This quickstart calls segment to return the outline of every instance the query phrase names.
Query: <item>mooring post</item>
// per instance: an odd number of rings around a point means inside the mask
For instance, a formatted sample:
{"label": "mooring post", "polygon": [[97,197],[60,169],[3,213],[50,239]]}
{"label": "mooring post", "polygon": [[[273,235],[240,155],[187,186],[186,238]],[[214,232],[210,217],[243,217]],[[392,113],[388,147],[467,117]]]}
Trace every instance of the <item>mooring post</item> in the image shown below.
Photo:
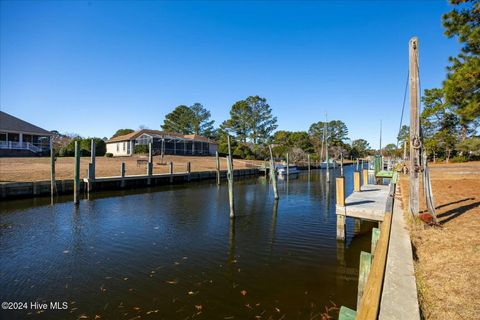
{"label": "mooring post", "polygon": [[172,160],[169,164],[169,171],[170,179],[170,183],[173,183],[173,178],[174,170],[173,163]]}
{"label": "mooring post", "polygon": [[79,203],[80,189],[80,146],[79,141],[75,141],[75,149],[74,170],[74,204],[78,204]]}
{"label": "mooring post", "polygon": [[191,179],[191,162],[188,162],[187,165],[187,180],[190,181]]}
{"label": "mooring post", "polygon": [[153,157],[152,142],[150,142],[148,146],[149,153],[148,157],[147,170],[147,174],[148,178],[147,181],[147,185],[151,185],[151,177],[153,173]]}
{"label": "mooring post", "polygon": [[270,177],[274,193],[274,198],[275,200],[279,199],[278,191],[277,186],[276,175],[274,162],[272,149],[271,145],[269,145],[270,157]]}
{"label": "mooring post", "polygon": [[[345,178],[342,176],[336,178],[336,205],[342,207],[346,206],[345,205]],[[337,236],[337,240],[344,240],[345,238],[345,226],[346,216],[342,214],[338,214],[336,215],[337,221]]]}
{"label": "mooring post", "polygon": [[126,172],[125,166],[125,162],[122,162],[121,165],[121,175],[122,179],[121,182],[121,186],[122,188],[125,187],[125,179],[124,181],[125,175],[125,170]]}
{"label": "mooring post", "polygon": [[307,163],[308,167],[308,171],[310,172],[311,166],[310,158],[310,154],[307,155],[307,159],[308,165]]}
{"label": "mooring post", "polygon": [[369,253],[362,251],[361,252],[360,256],[359,275],[358,285],[357,302],[357,310],[360,305],[361,298],[363,295],[365,287],[371,267],[372,261],[372,255]]}
{"label": "mooring post", "polygon": [[344,176],[343,165],[343,153],[341,153],[341,159],[340,166],[341,176]]}
{"label": "mooring post", "polygon": [[217,185],[220,185],[221,181],[220,172],[221,174],[220,169],[220,161],[218,151],[216,151],[216,171]]}
{"label": "mooring post", "polygon": [[368,184],[368,178],[369,174],[368,173],[368,169],[363,169],[363,186],[369,185]]}
{"label": "mooring post", "polygon": [[356,171],[359,171],[359,160],[360,159],[356,158]]}
{"label": "mooring post", "polygon": [[419,45],[417,37],[412,37],[409,42],[409,73],[410,95],[410,166],[409,170],[410,180],[410,190],[409,194],[410,200],[410,212],[415,215],[418,215],[419,211],[419,202],[420,180],[419,174],[420,170],[421,162],[420,156],[421,152],[421,143],[419,111],[419,82],[418,47]]}
{"label": "mooring post", "polygon": [[96,151],[96,144],[94,139],[91,139],[91,152],[90,150],[91,155],[90,162],[88,165],[88,174],[87,191],[89,192],[93,189],[93,185],[95,177],[95,171]]}
{"label": "mooring post", "polygon": [[50,158],[51,176],[51,195],[52,205],[53,203],[53,199],[55,192],[56,183],[55,178],[55,153],[53,147],[53,146],[51,143],[50,150]]}
{"label": "mooring post", "polygon": [[286,170],[287,178],[288,180],[289,174],[289,154],[287,151],[286,156],[286,167],[287,165]]}
{"label": "mooring post", "polygon": [[361,190],[360,172],[358,171],[354,171],[354,192],[360,192]]}
{"label": "mooring post", "polygon": [[234,180],[233,165],[231,148],[230,139],[230,135],[227,135],[228,151],[229,155],[227,157],[227,178],[228,182],[229,200],[230,214],[230,218],[234,218],[235,217],[234,204]]}

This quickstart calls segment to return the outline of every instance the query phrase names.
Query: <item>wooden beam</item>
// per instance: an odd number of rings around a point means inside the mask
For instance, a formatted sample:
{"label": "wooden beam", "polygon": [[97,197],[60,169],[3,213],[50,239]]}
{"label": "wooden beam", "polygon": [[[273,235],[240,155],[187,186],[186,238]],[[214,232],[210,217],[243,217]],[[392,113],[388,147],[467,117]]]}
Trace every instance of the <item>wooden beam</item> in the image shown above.
{"label": "wooden beam", "polygon": [[362,251],[361,252],[360,256],[359,275],[358,285],[357,300],[357,306],[361,305],[360,304],[361,299],[364,292],[366,282],[368,278],[368,276],[370,272],[372,260],[372,255],[369,253]]}

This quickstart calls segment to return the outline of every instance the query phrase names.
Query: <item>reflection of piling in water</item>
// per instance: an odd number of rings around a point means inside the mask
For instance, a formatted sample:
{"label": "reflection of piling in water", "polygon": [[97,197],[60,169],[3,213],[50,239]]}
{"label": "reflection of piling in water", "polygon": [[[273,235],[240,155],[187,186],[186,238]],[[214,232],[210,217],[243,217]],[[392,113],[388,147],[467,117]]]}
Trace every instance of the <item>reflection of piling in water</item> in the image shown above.
{"label": "reflection of piling in water", "polygon": [[271,145],[269,145],[270,157],[270,176],[273,189],[274,193],[274,199],[279,199],[278,191],[277,186],[276,175],[274,163],[273,154]]}
{"label": "reflection of piling in water", "polygon": [[336,251],[337,269],[336,282],[337,290],[343,288],[345,281],[345,271],[346,267],[345,252],[345,242],[343,241],[338,241],[337,239],[336,244]]}
{"label": "reflection of piling in water", "polygon": [[275,240],[276,232],[277,217],[278,209],[278,200],[274,200],[272,212],[272,219],[271,234],[271,238],[270,245],[271,243],[270,253],[272,253]]}

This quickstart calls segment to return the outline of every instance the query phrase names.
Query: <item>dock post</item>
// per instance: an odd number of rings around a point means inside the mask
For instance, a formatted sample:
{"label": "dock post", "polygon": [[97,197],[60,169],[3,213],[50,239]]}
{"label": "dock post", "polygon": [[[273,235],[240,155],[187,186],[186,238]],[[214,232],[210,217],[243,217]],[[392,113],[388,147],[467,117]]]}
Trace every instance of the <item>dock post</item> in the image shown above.
{"label": "dock post", "polygon": [[51,196],[52,206],[53,204],[53,199],[55,191],[56,184],[55,177],[55,155],[53,147],[53,145],[51,145],[50,150],[50,158],[51,176]]}
{"label": "dock post", "polygon": [[[344,207],[345,205],[345,179],[342,175],[342,177],[337,177],[336,180],[336,205],[339,206]],[[345,226],[346,216],[342,214],[338,214],[336,215],[337,221],[337,240],[344,240],[345,238]]]}
{"label": "dock post", "polygon": [[188,162],[187,165],[187,180],[190,181],[191,177],[191,162]]}
{"label": "dock post", "polygon": [[364,292],[365,287],[371,267],[372,259],[372,255],[369,253],[362,251],[361,252],[360,256],[359,275],[358,285],[357,304],[357,310],[360,305],[361,298]]}
{"label": "dock post", "polygon": [[231,148],[230,139],[230,135],[227,135],[228,151],[229,154],[226,159],[227,159],[227,176],[228,182],[229,202],[230,214],[230,218],[234,218],[235,216],[234,203],[234,180],[233,165]]}
{"label": "dock post", "polygon": [[310,173],[311,165],[310,158],[310,154],[307,155],[308,166],[308,170]]}
{"label": "dock post", "polygon": [[153,163],[152,142],[150,142],[149,145],[149,154],[147,166],[147,174],[149,177],[147,180],[147,185],[150,185],[151,183],[151,177],[153,173]]}
{"label": "dock post", "polygon": [[279,199],[278,191],[277,186],[276,175],[274,162],[272,149],[271,145],[269,145],[270,157],[270,177],[274,193],[274,199],[277,200]]}
{"label": "dock post", "polygon": [[173,175],[174,173],[173,162],[170,162],[169,165],[170,182],[171,183],[173,183]]}
{"label": "dock post", "polygon": [[80,189],[80,145],[79,141],[75,141],[75,149],[74,170],[74,204],[78,204],[79,203]]}
{"label": "dock post", "polygon": [[360,159],[356,158],[356,171],[359,171],[359,160]]}
{"label": "dock post", "polygon": [[288,180],[289,174],[289,154],[287,151],[286,156],[286,164],[287,168],[286,169],[287,178]]}
{"label": "dock post", "polygon": [[89,192],[93,190],[93,186],[95,178],[95,174],[96,166],[95,161],[96,163],[96,144],[94,139],[91,139],[91,157],[90,162],[88,166],[88,176],[87,191]]}
{"label": "dock post", "polygon": [[125,175],[125,162],[122,162],[121,165],[121,175],[122,179],[121,182],[121,186],[122,188],[125,187],[125,179],[124,181]]}
{"label": "dock post", "polygon": [[354,174],[354,192],[360,192],[361,190],[360,176],[360,172],[359,171],[355,171]]}
{"label": "dock post", "polygon": [[369,185],[368,184],[368,169],[363,169],[363,186]]}
{"label": "dock post", "polygon": [[376,228],[373,228],[372,231],[371,252],[372,256],[375,255],[375,251],[378,240],[380,236],[380,229]]}
{"label": "dock post", "polygon": [[343,165],[343,153],[341,153],[341,157],[340,168],[340,175],[343,176],[344,176]]}
{"label": "dock post", "polygon": [[218,151],[216,151],[216,171],[217,185],[220,185],[221,181],[220,172],[220,161]]}

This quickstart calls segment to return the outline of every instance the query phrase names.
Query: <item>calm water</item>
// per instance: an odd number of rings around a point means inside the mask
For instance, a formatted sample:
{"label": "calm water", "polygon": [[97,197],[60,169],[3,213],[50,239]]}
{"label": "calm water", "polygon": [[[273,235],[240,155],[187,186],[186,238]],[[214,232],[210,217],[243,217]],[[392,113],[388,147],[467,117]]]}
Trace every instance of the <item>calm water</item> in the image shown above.
{"label": "calm water", "polygon": [[[228,216],[228,195],[225,181],[219,188],[213,181],[121,192],[98,193],[75,208],[69,197],[58,198],[55,206],[49,206],[49,199],[6,201],[0,204],[0,289],[1,301],[53,301],[68,302],[68,310],[47,311],[29,316],[27,311],[1,311],[1,319],[30,318],[75,319],[84,314],[93,320],[97,314],[103,319],[253,319],[258,315],[263,319],[316,319],[330,302],[355,308],[359,254],[361,250],[369,251],[371,225],[364,224],[354,235],[354,221],[348,221],[346,247],[335,240],[335,191],[334,176],[327,185],[324,171],[312,171],[310,175],[306,172],[288,182],[279,181],[280,200],[275,204],[271,188],[263,176],[236,180],[235,192],[237,217],[232,224]],[[347,195],[353,190],[351,179],[347,179]],[[351,177],[353,166],[345,168],[347,177]]]}

